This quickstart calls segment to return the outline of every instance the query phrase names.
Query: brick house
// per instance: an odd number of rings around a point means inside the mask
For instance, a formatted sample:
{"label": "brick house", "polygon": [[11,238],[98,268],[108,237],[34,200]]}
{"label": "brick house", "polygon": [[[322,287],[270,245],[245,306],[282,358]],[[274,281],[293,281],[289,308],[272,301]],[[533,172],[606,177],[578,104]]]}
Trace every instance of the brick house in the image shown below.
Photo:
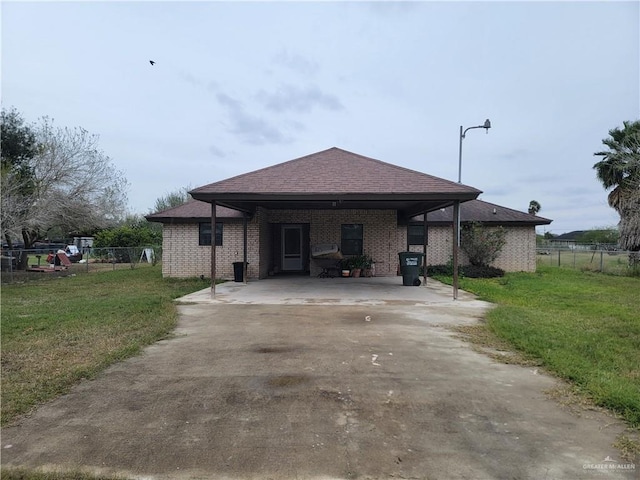
{"label": "brick house", "polygon": [[[454,208],[461,207],[461,222],[476,220],[508,228],[507,243],[495,265],[509,271],[535,271],[535,225],[551,223],[547,219],[476,200],[481,190],[335,148],[327,150],[194,189],[190,192],[194,200],[174,208],[147,216],[148,220],[163,223],[163,277],[211,276],[214,269],[216,278],[233,278],[233,262],[247,262],[247,278],[263,278],[283,272],[297,272],[316,276],[323,268],[312,258],[311,250],[314,245],[337,244],[345,256],[367,254],[374,259],[376,276],[396,276],[399,251],[424,251],[426,239],[427,262],[431,264],[446,263],[452,255],[455,235]],[[213,253],[211,248],[212,235],[215,239]]]}

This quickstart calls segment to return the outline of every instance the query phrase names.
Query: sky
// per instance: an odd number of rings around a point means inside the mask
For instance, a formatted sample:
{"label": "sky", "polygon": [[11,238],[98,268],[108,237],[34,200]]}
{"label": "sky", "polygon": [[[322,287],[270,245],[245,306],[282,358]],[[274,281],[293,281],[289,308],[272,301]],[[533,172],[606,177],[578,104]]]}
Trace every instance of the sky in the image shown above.
{"label": "sky", "polygon": [[183,188],[193,188],[330,148],[339,148],[457,182],[460,127],[481,126],[488,117],[493,128],[469,130],[462,144],[462,182],[484,191],[480,199],[525,212],[532,199],[543,206],[539,214],[554,221],[537,232],[561,233],[616,225],[619,220],[592,168],[609,130],[640,117],[640,2],[499,2],[361,1],[205,2],[2,2],[1,6],[1,96],[3,108],[15,107],[29,123],[47,115],[59,126],[82,127],[100,136],[100,148],[129,181],[129,213],[148,214],[159,197]]}

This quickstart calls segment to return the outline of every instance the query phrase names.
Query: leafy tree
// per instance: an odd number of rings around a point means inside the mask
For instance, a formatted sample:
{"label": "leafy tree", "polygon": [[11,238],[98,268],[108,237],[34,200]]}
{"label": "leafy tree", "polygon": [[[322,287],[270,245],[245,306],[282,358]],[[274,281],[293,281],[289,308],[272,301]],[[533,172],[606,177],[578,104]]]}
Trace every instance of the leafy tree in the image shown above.
{"label": "leafy tree", "polygon": [[93,247],[99,256],[102,249],[110,247],[115,248],[115,256],[117,261],[122,262],[129,262],[137,256],[140,249],[139,247],[148,247],[158,245],[162,242],[161,234],[149,227],[149,225],[140,224],[126,224],[100,231],[94,237]]}
{"label": "leafy tree", "polygon": [[147,246],[158,245],[162,245],[162,225],[156,222],[149,222],[144,216],[136,214],[131,215],[127,215],[119,226],[128,226],[137,231],[143,232],[144,237],[149,239],[146,243]]}
{"label": "leafy tree", "polygon": [[607,190],[611,189],[608,198],[609,205],[617,211],[620,216],[619,230],[620,238],[619,244],[621,248],[633,252],[630,256],[630,263],[636,265],[640,260],[640,230],[640,121],[623,121],[623,128],[616,128],[609,130],[609,137],[601,141],[609,149],[593,154],[603,158],[593,166],[599,179]]}
{"label": "leafy tree", "polygon": [[[64,232],[94,231],[117,223],[125,212],[127,182],[122,173],[114,168],[109,157],[98,149],[98,137],[81,128],[67,128],[55,127],[52,120],[44,117],[35,125],[29,126],[26,133],[20,116],[13,110],[3,114],[3,132],[22,132],[22,140],[12,142],[12,146],[22,146],[3,151],[2,234],[6,237],[21,236],[26,249],[53,228],[58,228]],[[20,267],[26,267],[26,259],[24,255]],[[11,218],[5,221],[5,212],[11,213]],[[5,171],[12,173],[5,176]]]}
{"label": "leafy tree", "polygon": [[506,242],[506,230],[502,227],[488,227],[479,222],[473,222],[463,226],[461,233],[461,248],[467,254],[470,264],[476,266],[489,266],[496,259]]}
{"label": "leafy tree", "polygon": [[156,213],[164,211],[181,205],[187,202],[191,197],[188,192],[192,188],[188,187],[184,187],[172,192],[168,193],[163,196],[158,198],[154,204],[154,208],[152,213]]}
{"label": "leafy tree", "polygon": [[150,246],[158,244],[158,237],[150,229],[146,228],[133,227],[128,225],[121,226],[99,231],[94,237],[93,248],[119,247],[121,248],[128,247]]}
{"label": "leafy tree", "polygon": [[537,215],[537,213],[541,210],[541,206],[540,203],[535,200],[531,200],[529,204],[528,211],[529,214],[533,215]]}

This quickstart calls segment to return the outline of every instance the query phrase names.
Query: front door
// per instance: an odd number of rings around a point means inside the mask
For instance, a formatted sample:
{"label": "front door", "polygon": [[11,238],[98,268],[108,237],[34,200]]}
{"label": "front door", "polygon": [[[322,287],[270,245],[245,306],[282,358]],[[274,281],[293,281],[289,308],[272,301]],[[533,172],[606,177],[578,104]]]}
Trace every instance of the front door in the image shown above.
{"label": "front door", "polygon": [[302,246],[302,225],[282,225],[282,271],[299,271],[303,269]]}

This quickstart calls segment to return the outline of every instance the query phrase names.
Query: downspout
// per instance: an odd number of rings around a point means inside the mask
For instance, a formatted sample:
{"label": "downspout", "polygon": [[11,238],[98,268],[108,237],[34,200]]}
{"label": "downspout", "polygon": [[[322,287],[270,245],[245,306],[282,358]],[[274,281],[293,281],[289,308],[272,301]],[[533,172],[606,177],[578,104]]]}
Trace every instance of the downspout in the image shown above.
{"label": "downspout", "polygon": [[211,203],[211,294],[212,298],[215,298],[216,260],[216,244],[215,240],[216,220],[216,202],[214,199]]}
{"label": "downspout", "polygon": [[458,297],[458,266],[459,258],[458,260],[459,248],[459,226],[457,220],[459,218],[460,208],[460,201],[456,200],[453,205],[453,298],[455,301]]}

